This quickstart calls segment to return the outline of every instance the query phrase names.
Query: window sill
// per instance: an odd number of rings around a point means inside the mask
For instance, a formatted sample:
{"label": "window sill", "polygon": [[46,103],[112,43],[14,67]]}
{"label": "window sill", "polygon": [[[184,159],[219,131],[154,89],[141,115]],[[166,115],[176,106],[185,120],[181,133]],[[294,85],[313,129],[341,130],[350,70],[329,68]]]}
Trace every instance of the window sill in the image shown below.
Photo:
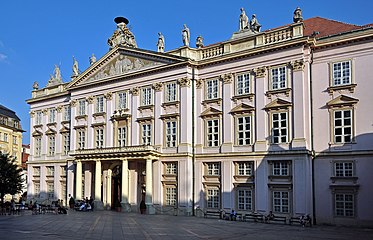
{"label": "window sill", "polygon": [[87,117],[89,116],[85,115],[80,115],[75,117],[76,120],[83,119],[87,120]]}
{"label": "window sill", "polygon": [[277,180],[282,181],[280,180],[284,181],[285,180],[290,182],[291,180],[292,182],[292,176],[288,175],[284,176],[280,175],[269,175],[268,178],[271,181],[275,181]]}
{"label": "window sill", "polygon": [[162,103],[161,107],[164,108],[166,108],[172,106],[178,107],[180,103],[180,101],[174,101],[170,102],[166,102]]}
{"label": "window sill", "polygon": [[290,94],[291,88],[283,88],[285,89],[281,89],[271,90],[268,91],[264,94],[268,97],[271,97],[273,95],[280,94],[284,94],[288,97]]}
{"label": "window sill", "polygon": [[217,105],[221,105],[222,101],[222,98],[218,98],[214,99],[207,99],[203,101],[202,102],[202,103],[205,107],[206,105],[216,103]]}
{"label": "window sill", "polygon": [[256,94],[250,93],[248,94],[236,95],[231,98],[231,100],[234,100],[232,101],[237,102],[237,100],[244,99],[250,99],[248,100],[252,101],[255,95]]}
{"label": "window sill", "polygon": [[154,105],[147,105],[143,106],[139,106],[138,109],[141,113],[143,110],[149,110],[153,111],[154,107]]}
{"label": "window sill", "polygon": [[104,112],[98,112],[91,115],[96,118],[97,117],[101,116],[105,117],[106,115],[106,113]]}
{"label": "window sill", "polygon": [[344,90],[348,90],[350,93],[354,93],[355,87],[358,85],[356,84],[345,84],[347,85],[332,86],[328,87],[327,90],[329,94],[331,94],[336,91]]}
{"label": "window sill", "polygon": [[355,184],[357,182],[358,178],[359,177],[352,176],[354,177],[338,177],[334,176],[329,178],[331,179],[332,183],[339,182],[347,182],[345,181],[351,182]]}

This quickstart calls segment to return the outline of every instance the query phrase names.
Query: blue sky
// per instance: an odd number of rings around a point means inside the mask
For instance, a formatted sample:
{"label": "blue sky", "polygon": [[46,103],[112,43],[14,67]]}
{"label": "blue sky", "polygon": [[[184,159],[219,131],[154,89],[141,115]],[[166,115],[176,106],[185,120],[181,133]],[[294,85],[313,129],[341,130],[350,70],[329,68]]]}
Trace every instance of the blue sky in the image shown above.
{"label": "blue sky", "polygon": [[184,1],[170,0],[148,1],[106,0],[65,0],[61,1],[45,0],[3,0],[0,4],[0,104],[14,110],[21,119],[22,127],[27,131],[24,135],[23,142],[29,144],[29,107],[24,100],[31,98],[32,83],[38,80],[40,87],[44,87],[53,71],[55,63],[60,65],[64,82],[70,81],[70,77],[72,73],[73,55],[77,59],[81,72],[89,66],[89,57],[93,52],[98,59],[108,51],[107,39],[111,36],[116,27],[113,19],[119,15],[128,18],[139,48],[156,51],[157,33],[162,32],[165,37],[165,47],[166,51],[182,46],[181,31],[185,22],[190,29],[191,33],[191,46],[194,47],[196,36],[203,35],[205,45],[226,40],[230,38],[233,32],[237,31],[240,8],[244,7],[248,17],[255,13],[264,30],[291,23],[294,9],[298,6],[302,8],[304,19],[318,16],[353,24],[362,25],[373,23],[372,13],[373,1],[361,0],[350,1],[344,0],[307,0],[273,0],[269,1],[249,0],[194,0]]}

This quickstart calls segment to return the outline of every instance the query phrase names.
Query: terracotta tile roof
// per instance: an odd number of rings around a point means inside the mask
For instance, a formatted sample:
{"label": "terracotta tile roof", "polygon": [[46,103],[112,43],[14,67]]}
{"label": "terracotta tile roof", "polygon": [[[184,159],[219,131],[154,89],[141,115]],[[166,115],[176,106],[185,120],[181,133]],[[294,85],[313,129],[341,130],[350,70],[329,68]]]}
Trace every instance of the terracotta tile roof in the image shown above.
{"label": "terracotta tile roof", "polygon": [[317,34],[317,38],[333,35],[340,33],[349,32],[355,30],[363,29],[363,28],[367,26],[361,26],[350,24],[340,22],[333,20],[328,19],[319,17],[315,17],[308,19],[304,20],[304,27],[305,25],[304,34],[305,36],[309,36],[313,34],[315,32],[319,32],[319,34]]}

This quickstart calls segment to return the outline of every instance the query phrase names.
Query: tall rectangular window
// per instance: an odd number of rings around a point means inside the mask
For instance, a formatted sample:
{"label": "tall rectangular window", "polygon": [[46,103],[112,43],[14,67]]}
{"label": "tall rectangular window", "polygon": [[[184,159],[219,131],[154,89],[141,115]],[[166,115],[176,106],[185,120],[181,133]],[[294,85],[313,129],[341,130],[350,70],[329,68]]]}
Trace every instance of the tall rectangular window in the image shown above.
{"label": "tall rectangular window", "polygon": [[152,97],[152,88],[150,87],[146,87],[141,89],[141,104],[142,106],[146,106],[151,105],[153,100]]}
{"label": "tall rectangular window", "polygon": [[85,99],[81,99],[79,100],[78,109],[78,114],[79,116],[86,115],[86,101]]}
{"label": "tall rectangular window", "polygon": [[41,136],[38,136],[34,138],[34,145],[35,143],[34,147],[35,146],[34,148],[35,152],[35,156],[38,157],[41,155]]}
{"label": "tall rectangular window", "polygon": [[346,85],[351,84],[351,62],[349,61],[346,61],[342,62],[332,63],[333,73],[333,86],[335,86]]}
{"label": "tall rectangular window", "polygon": [[290,208],[289,201],[289,192],[287,191],[273,191],[273,211],[279,213],[289,213],[289,206]]}
{"label": "tall rectangular window", "polygon": [[40,196],[40,183],[38,182],[34,182],[34,196],[35,198],[39,198]]}
{"label": "tall rectangular window", "polygon": [[354,194],[338,193],[336,193],[335,196],[335,214],[336,216],[345,217],[353,217],[354,215]]}
{"label": "tall rectangular window", "polygon": [[77,145],[78,149],[84,149],[85,147],[86,137],[86,133],[84,129],[79,129],[77,132]]}
{"label": "tall rectangular window", "polygon": [[207,80],[206,83],[206,99],[214,99],[218,98],[219,91],[218,93],[219,87],[219,81],[216,79],[212,79],[214,80]]}
{"label": "tall rectangular window", "polygon": [[104,129],[102,128],[96,128],[95,133],[96,131],[95,135],[96,133],[96,148],[100,148],[104,147]]}
{"label": "tall rectangular window", "polygon": [[165,166],[165,170],[166,174],[172,175],[176,175],[177,173],[177,164],[176,162],[172,162],[170,163],[166,163]]}
{"label": "tall rectangular window", "polygon": [[273,68],[271,70],[272,90],[277,90],[286,88],[286,68],[285,66],[281,66],[283,67]]}
{"label": "tall rectangular window", "polygon": [[212,208],[219,209],[220,207],[220,193],[219,189],[216,189],[210,188],[208,189],[207,190],[207,208]]}
{"label": "tall rectangular window", "polygon": [[244,189],[239,189],[237,192],[237,206],[238,210],[245,211],[251,211],[252,209],[252,190]]}
{"label": "tall rectangular window", "polygon": [[15,136],[13,136],[13,144],[17,144],[17,137]]}
{"label": "tall rectangular window", "polygon": [[249,94],[250,92],[250,74],[239,74],[241,75],[237,75],[236,82],[236,94],[239,95]]}
{"label": "tall rectangular window", "polygon": [[272,113],[272,143],[286,143],[288,140],[288,135],[287,112],[281,112],[279,113]]}
{"label": "tall rectangular window", "polygon": [[48,199],[54,199],[54,183],[52,182],[48,182],[47,185],[47,193]]}
{"label": "tall rectangular window", "polygon": [[251,117],[249,116],[242,116],[236,118],[237,130],[237,144],[240,145],[249,145],[251,142]]}
{"label": "tall rectangular window", "polygon": [[37,111],[36,113],[36,117],[35,124],[37,125],[41,125],[42,123],[42,116],[43,116],[41,111]]}
{"label": "tall rectangular window", "polygon": [[142,124],[142,134],[141,132],[142,140],[142,144],[145,145],[151,145],[152,143],[152,125],[150,124]]}
{"label": "tall rectangular window", "polygon": [[212,120],[207,120],[207,146],[212,147],[220,146],[219,145],[219,120],[217,119],[210,119]]}
{"label": "tall rectangular window", "polygon": [[64,133],[63,136],[63,151],[64,155],[68,155],[68,154],[70,150],[70,133]]}
{"label": "tall rectangular window", "polygon": [[117,103],[117,109],[126,109],[127,107],[127,92],[119,92],[117,95],[118,98]]}
{"label": "tall rectangular window", "polygon": [[56,109],[52,108],[53,109],[49,109],[49,123],[55,123],[56,121]]}
{"label": "tall rectangular window", "polygon": [[219,176],[220,174],[220,163],[207,163],[207,175],[212,176]]}
{"label": "tall rectangular window", "polygon": [[54,135],[50,135],[48,138],[48,142],[49,150],[48,154],[49,156],[53,156],[55,153],[55,137]]}
{"label": "tall rectangular window", "polygon": [[96,113],[100,113],[104,112],[104,96],[97,96],[96,99]]}
{"label": "tall rectangular window", "polygon": [[177,90],[176,92],[177,87],[176,82],[172,82],[170,83],[166,83],[165,88],[165,101],[168,102],[172,102],[176,101],[177,97]]}
{"label": "tall rectangular window", "polygon": [[334,176],[337,177],[350,177],[354,176],[354,167],[353,162],[335,162],[334,165]]}
{"label": "tall rectangular window", "polygon": [[334,142],[337,143],[350,143],[352,140],[352,110],[336,110],[338,111],[334,111]]}
{"label": "tall rectangular window", "polygon": [[273,161],[272,164],[272,175],[275,176],[288,176],[290,175],[289,166],[289,162],[287,161]]}
{"label": "tall rectangular window", "polygon": [[251,176],[253,172],[253,166],[252,162],[237,162],[237,175],[242,176]]}
{"label": "tall rectangular window", "polygon": [[71,110],[70,106],[64,106],[64,113],[63,120],[66,121],[70,121],[71,111]]}
{"label": "tall rectangular window", "polygon": [[166,186],[166,195],[165,193],[166,197],[166,205],[169,206],[175,206],[177,202],[177,190],[176,186]]}
{"label": "tall rectangular window", "polygon": [[47,172],[47,176],[54,176],[55,170],[54,172],[54,167],[52,166],[47,166],[46,168]]}
{"label": "tall rectangular window", "polygon": [[176,124],[177,126],[176,121],[168,121],[165,123],[166,127],[166,133],[165,137],[166,139],[166,147],[176,147],[177,129]]}
{"label": "tall rectangular window", "polygon": [[121,127],[118,127],[118,145],[119,147],[123,147],[126,146],[127,131],[127,127],[125,126]]}

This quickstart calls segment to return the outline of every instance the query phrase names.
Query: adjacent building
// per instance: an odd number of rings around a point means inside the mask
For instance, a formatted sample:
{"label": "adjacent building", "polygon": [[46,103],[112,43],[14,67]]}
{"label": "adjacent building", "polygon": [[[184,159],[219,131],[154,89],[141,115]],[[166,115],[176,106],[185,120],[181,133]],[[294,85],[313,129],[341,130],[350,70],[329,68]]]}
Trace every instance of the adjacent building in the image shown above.
{"label": "adjacent building", "polygon": [[373,65],[372,25],[358,26],[317,17],[304,20],[298,7],[294,13],[293,22],[288,25],[261,32],[261,26],[255,16],[249,21],[242,8],[239,30],[228,40],[204,47],[202,35],[197,38],[196,48],[191,47],[189,29],[184,24],[183,44],[180,48],[164,52],[164,38],[160,33],[157,52],[138,48],[133,34],[127,27],[128,19],[116,17],[117,28],[108,40],[109,51],[97,61],[92,55],[90,67],[79,73],[75,59],[71,81],[63,82],[58,65],[45,88],[40,88],[36,82],[29,102],[31,121],[30,157],[28,163],[28,198],[39,201],[62,199],[67,202],[69,193],[77,199],[93,197],[97,208],[110,209],[120,205],[126,211],[138,211],[140,203],[144,199],[149,213],[195,215],[207,210],[269,213],[290,217],[309,214],[319,223],[373,225],[373,210],[369,205],[373,200],[370,190],[372,186],[373,155],[372,116],[370,105],[373,99],[369,92],[372,76],[369,70]]}

